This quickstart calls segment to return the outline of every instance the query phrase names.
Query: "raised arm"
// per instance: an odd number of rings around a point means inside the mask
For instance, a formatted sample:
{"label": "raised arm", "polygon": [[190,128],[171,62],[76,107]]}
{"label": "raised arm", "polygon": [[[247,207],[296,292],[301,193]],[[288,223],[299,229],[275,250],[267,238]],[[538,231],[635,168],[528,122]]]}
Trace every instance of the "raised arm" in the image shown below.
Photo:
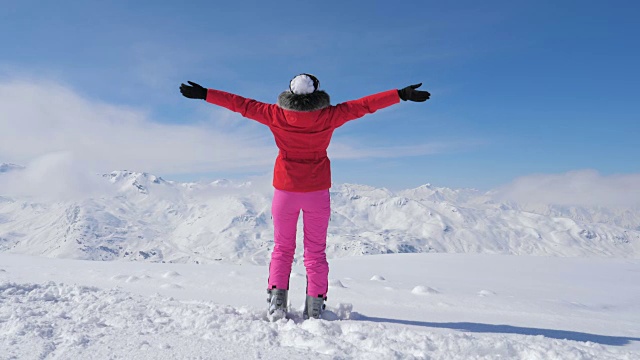
{"label": "raised arm", "polygon": [[356,119],[386,107],[399,103],[400,100],[422,102],[430,98],[430,93],[426,91],[421,91],[415,90],[423,84],[415,84],[399,90],[391,90],[372,95],[356,100],[349,101],[337,105],[333,108],[332,121],[335,127],[341,126],[348,121]]}
{"label": "raised arm", "polygon": [[188,81],[189,85],[181,84],[180,90],[183,95],[188,98],[205,100],[210,103],[224,107],[232,111],[240,113],[244,117],[257,121],[268,126],[271,124],[276,112],[281,110],[277,105],[264,103],[227,92],[213,89],[207,89],[195,83]]}

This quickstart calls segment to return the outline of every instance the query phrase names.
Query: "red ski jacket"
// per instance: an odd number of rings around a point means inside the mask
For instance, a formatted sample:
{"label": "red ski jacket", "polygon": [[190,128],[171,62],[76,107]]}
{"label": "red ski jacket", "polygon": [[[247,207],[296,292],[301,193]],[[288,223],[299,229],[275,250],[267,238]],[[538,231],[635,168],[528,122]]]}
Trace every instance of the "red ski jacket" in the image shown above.
{"label": "red ski jacket", "polygon": [[206,101],[226,108],[268,126],[273,134],[279,153],[275,162],[273,185],[276,189],[297,192],[308,192],[329,189],[331,185],[330,161],[327,156],[327,150],[334,130],[347,122],[358,118],[394,104],[399,103],[400,99],[397,90],[391,90],[335,105],[312,111],[302,111],[286,110],[275,104],[264,103],[219,90],[208,89]]}

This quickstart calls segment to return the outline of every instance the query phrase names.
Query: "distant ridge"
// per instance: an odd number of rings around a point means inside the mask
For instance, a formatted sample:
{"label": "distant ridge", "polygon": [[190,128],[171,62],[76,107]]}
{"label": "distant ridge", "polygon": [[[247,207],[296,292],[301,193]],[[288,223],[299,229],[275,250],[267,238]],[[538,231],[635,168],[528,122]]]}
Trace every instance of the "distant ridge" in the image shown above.
{"label": "distant ridge", "polygon": [[[115,171],[101,176],[113,191],[79,201],[40,201],[0,194],[0,252],[6,252],[92,260],[125,260],[190,263],[209,263],[219,261],[242,263],[267,264],[273,243],[273,232],[270,209],[272,192],[254,184],[220,180],[207,183],[184,183],[169,181],[145,172]],[[615,209],[547,206],[530,207],[495,201],[489,194],[471,189],[452,189],[427,185],[397,192],[358,184],[335,184],[331,190],[332,210],[327,249],[328,257],[397,253],[445,252],[450,253],[489,253],[563,256],[640,257],[640,213],[632,209]],[[296,261],[300,261],[302,250],[302,230],[300,221]],[[0,169],[5,172],[23,168],[17,165],[1,164]]]}

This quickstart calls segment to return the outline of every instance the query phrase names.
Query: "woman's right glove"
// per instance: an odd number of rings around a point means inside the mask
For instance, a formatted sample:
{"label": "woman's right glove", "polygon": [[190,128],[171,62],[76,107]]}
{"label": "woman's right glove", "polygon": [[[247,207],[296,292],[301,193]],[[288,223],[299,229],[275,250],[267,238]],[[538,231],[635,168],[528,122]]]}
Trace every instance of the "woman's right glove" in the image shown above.
{"label": "woman's right glove", "polygon": [[207,89],[194,82],[188,81],[188,83],[191,86],[182,83],[180,87],[180,91],[182,95],[188,98],[195,99],[201,99],[205,100],[207,93]]}
{"label": "woman's right glove", "polygon": [[419,83],[420,84],[411,85],[404,88],[398,90],[399,97],[404,101],[424,102],[430,98],[430,92],[424,91],[414,90],[418,88],[423,84]]}

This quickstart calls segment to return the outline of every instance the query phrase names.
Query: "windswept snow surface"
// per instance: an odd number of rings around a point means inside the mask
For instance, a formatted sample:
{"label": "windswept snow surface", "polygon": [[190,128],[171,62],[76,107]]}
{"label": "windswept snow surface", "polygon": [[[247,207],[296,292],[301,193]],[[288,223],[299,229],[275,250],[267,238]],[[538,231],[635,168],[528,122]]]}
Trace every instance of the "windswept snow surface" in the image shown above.
{"label": "windswept snow surface", "polygon": [[[210,183],[175,183],[144,172],[117,171],[98,178],[107,190],[74,200],[56,200],[5,193],[2,181],[15,184],[22,171],[11,171],[0,175],[0,252],[89,260],[124,260],[183,263],[211,263],[220,261],[233,263],[267,265],[273,244],[271,213],[272,187],[267,183],[235,183],[223,180]],[[331,189],[332,213],[328,236],[327,255],[331,258],[393,253],[472,253],[640,258],[640,210],[541,206],[502,203],[483,193],[472,190],[439,188],[427,185],[414,189],[397,192],[360,185],[340,184]],[[302,246],[297,249],[295,260],[302,261]],[[298,237],[302,236],[300,219]],[[62,189],[66,193],[74,193],[69,189]]]}
{"label": "windswept snow surface", "polygon": [[640,261],[631,259],[577,258],[462,254],[398,254],[337,259],[331,262],[329,308],[326,319],[302,321],[300,314],[304,296],[305,280],[303,267],[294,267],[291,282],[291,319],[271,323],[266,320],[266,267],[220,263],[205,265],[138,262],[95,262],[0,254],[0,359],[255,359],[276,357],[290,359],[597,359],[640,359]]}

